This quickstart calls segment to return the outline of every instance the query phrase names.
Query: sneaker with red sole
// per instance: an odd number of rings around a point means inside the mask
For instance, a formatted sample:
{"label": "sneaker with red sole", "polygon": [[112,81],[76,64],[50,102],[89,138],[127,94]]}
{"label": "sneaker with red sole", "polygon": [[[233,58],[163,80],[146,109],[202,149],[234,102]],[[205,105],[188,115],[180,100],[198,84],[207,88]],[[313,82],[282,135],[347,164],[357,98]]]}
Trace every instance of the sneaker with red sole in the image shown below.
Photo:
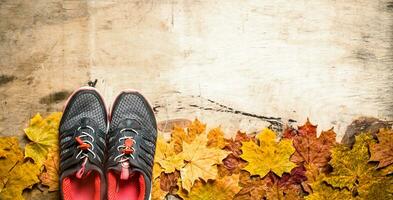
{"label": "sneaker with red sole", "polygon": [[74,92],[69,98],[66,104],[60,124],[59,128],[60,158],[60,195],[63,200],[102,200],[106,198],[106,183],[104,170],[104,166],[106,146],[107,118],[107,111],[103,100],[101,96],[94,88],[88,87],[84,87]]}
{"label": "sneaker with red sole", "polygon": [[108,187],[107,192],[108,200],[146,200],[150,199],[151,190],[152,172],[155,150],[156,146],[157,130],[156,120],[152,109],[146,99],[137,91],[124,91],[118,95],[112,107],[110,121],[110,125],[107,142],[108,146],[107,175]]}

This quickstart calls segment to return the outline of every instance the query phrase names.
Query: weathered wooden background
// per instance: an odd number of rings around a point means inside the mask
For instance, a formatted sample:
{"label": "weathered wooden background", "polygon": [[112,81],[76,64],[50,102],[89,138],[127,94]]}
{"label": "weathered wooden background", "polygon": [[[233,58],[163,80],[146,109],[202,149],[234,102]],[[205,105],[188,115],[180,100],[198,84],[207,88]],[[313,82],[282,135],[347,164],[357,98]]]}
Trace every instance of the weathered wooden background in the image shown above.
{"label": "weathered wooden background", "polygon": [[212,126],[221,125],[229,136],[237,130],[254,131],[271,124],[275,129],[289,122],[293,124],[304,122],[308,116],[324,130],[334,126],[339,135],[338,140],[342,137],[348,124],[360,115],[372,116],[385,120],[393,120],[393,1],[385,0],[282,0],[271,1],[251,0],[116,0],[36,0],[32,1],[14,0],[0,0],[0,135],[20,135],[29,118],[37,112],[45,113],[60,109],[68,93],[91,80],[98,80],[97,86],[110,103],[117,92],[125,88],[140,89],[154,105],[159,121],[177,118],[192,119],[197,116]]}

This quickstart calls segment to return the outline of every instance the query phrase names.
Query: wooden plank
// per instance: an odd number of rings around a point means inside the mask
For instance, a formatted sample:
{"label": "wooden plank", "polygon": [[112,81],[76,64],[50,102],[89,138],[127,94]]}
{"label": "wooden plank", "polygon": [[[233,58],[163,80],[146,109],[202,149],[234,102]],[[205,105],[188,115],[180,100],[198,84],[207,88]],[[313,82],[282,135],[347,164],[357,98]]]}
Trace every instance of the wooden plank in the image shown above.
{"label": "wooden plank", "polygon": [[90,80],[98,79],[97,87],[102,91],[110,103],[120,89],[131,88],[142,90],[156,108],[157,118],[161,120],[198,117],[212,126],[222,125],[228,137],[238,129],[251,132],[268,125],[280,130],[282,124],[302,122],[309,116],[322,130],[334,126],[341,139],[348,124],[354,119],[363,115],[376,117],[385,120],[393,120],[393,53],[392,49],[393,3],[387,0],[332,1],[318,0],[255,1],[251,0],[209,0],[193,1],[179,0],[111,1],[107,0],[85,1],[65,1],[57,0],[31,2],[10,0],[0,3],[0,74],[12,77],[12,81],[0,85],[1,112],[0,117],[0,135],[20,134],[28,118],[36,112],[44,113],[61,109],[62,100],[45,103],[39,101],[43,98],[51,98],[60,92],[69,92]]}

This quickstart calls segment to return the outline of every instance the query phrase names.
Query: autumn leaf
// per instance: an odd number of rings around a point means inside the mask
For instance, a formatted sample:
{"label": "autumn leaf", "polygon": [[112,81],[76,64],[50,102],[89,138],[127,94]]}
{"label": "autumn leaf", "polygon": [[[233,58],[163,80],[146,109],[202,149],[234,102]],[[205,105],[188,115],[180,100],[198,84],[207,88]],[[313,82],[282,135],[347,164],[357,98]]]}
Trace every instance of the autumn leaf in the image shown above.
{"label": "autumn leaf", "polygon": [[47,118],[43,119],[40,114],[35,115],[31,120],[29,126],[24,130],[26,135],[31,142],[25,146],[25,156],[33,159],[35,163],[36,163],[41,167],[46,159],[47,154],[49,149],[57,145],[58,145],[58,129],[59,123],[62,113],[58,112],[50,114]]}
{"label": "autumn leaf", "polygon": [[263,178],[256,176],[251,176],[247,171],[248,175],[244,176],[244,172],[241,173],[241,177],[239,183],[242,187],[241,191],[236,195],[235,200],[258,200],[266,198],[275,200],[276,199],[301,199],[302,188],[301,187],[301,183],[306,180],[305,173],[305,169],[302,167],[297,167],[293,169],[292,168],[291,173],[284,173],[282,177],[279,177],[273,173],[269,171],[268,175]]}
{"label": "autumn leaf", "polygon": [[316,182],[312,185],[313,191],[313,193],[305,197],[306,200],[360,200],[360,198],[358,197],[353,197],[351,192],[346,189],[335,189],[331,186],[328,185],[323,182]]}
{"label": "autumn leaf", "polygon": [[247,162],[240,158],[240,156],[242,152],[241,150],[242,142],[251,140],[256,141],[255,138],[250,136],[245,133],[238,131],[235,136],[234,138],[229,139],[225,139],[226,141],[225,140],[226,146],[223,148],[231,153],[223,160],[223,164],[219,165],[218,167],[219,175],[222,176],[228,176],[234,174],[239,174],[240,170],[244,168],[247,164]]}
{"label": "autumn leaf", "polygon": [[217,166],[228,154],[228,152],[217,148],[207,148],[207,139],[205,134],[201,134],[196,136],[194,140],[189,144],[187,142],[183,142],[183,150],[182,155],[186,164],[180,171],[182,182],[182,188],[189,191],[196,180],[201,179],[206,181],[209,179],[215,179],[217,175]]}
{"label": "autumn leaf", "polygon": [[282,137],[282,138],[291,139],[294,137],[299,135],[298,130],[294,129],[296,128],[290,127],[286,127],[283,132]]}
{"label": "autumn leaf", "polygon": [[299,135],[303,135],[305,136],[309,135],[311,136],[316,135],[317,127],[317,126],[312,124],[307,117],[307,120],[305,124],[301,126],[298,126],[298,133]]}
{"label": "autumn leaf", "polygon": [[240,188],[238,185],[239,175],[233,175],[231,176],[227,176],[213,181],[213,180],[208,181],[205,183],[201,181],[197,181],[188,194],[184,193],[179,194],[182,199],[187,200],[232,200],[235,195],[239,192]]}
{"label": "autumn leaf", "polygon": [[235,157],[239,157],[242,153],[241,149],[242,143],[248,141],[252,140],[252,141],[256,142],[256,141],[255,137],[250,136],[245,133],[238,131],[236,134],[234,139],[226,139],[226,145],[224,149],[231,152]]}
{"label": "autumn leaf", "polygon": [[291,157],[291,161],[299,165],[304,166],[307,170],[306,175],[308,179],[307,183],[303,183],[304,191],[311,192],[309,184],[314,181],[317,176],[321,173],[328,171],[329,167],[328,163],[331,157],[331,149],[336,143],[335,139],[336,135],[332,128],[331,130],[327,131],[322,131],[321,136],[317,137],[316,133],[300,134],[292,137],[293,141],[293,145],[296,149],[295,153]]}
{"label": "autumn leaf", "polygon": [[165,173],[161,173],[160,180],[160,189],[164,191],[172,193],[173,190],[176,189],[177,189],[178,183],[180,177],[180,173],[177,171],[175,171],[175,172],[167,174]]}
{"label": "autumn leaf", "polygon": [[8,176],[9,178],[3,189],[0,193],[0,199],[4,199],[5,200],[7,199],[22,200],[24,199],[22,195],[23,190],[27,188],[31,188],[33,184],[39,183],[38,175],[40,174],[40,167],[36,164],[29,161],[26,162],[17,164],[9,173]]}
{"label": "autumn leaf", "polygon": [[251,176],[250,172],[245,171],[241,171],[240,173],[239,184],[242,188],[241,189],[236,195],[233,200],[259,200],[263,199],[266,195],[266,192],[268,188],[267,183],[267,181],[263,179],[259,176]]}
{"label": "autumn leaf", "polygon": [[295,150],[292,146],[292,141],[287,139],[283,139],[279,142],[276,142],[276,134],[269,129],[265,129],[256,136],[259,142],[259,145],[252,141],[247,142],[243,142],[241,148],[242,152],[241,158],[248,162],[248,165],[244,169],[248,171],[253,175],[259,175],[263,177],[271,171],[275,173],[280,177],[284,172],[288,172],[296,166],[294,163],[289,160],[290,156],[294,153]]}
{"label": "autumn leaf", "polygon": [[247,162],[231,153],[222,161],[223,164],[218,165],[218,172],[220,176],[228,176],[234,174],[239,174],[241,169],[243,169],[247,164]]}
{"label": "autumn leaf", "polygon": [[188,131],[188,135],[190,138],[194,138],[197,135],[204,133],[204,132],[206,128],[206,124],[204,124],[196,118],[188,127],[187,129]]}
{"label": "autumn leaf", "polygon": [[153,168],[153,174],[152,172],[153,180],[154,180],[159,177],[161,173],[163,170],[161,166],[157,163],[155,161]]}
{"label": "autumn leaf", "polygon": [[45,171],[39,177],[43,185],[49,186],[49,191],[55,191],[59,189],[59,153],[58,148],[53,148],[49,150],[49,153],[47,159],[44,163]]}
{"label": "autumn leaf", "polygon": [[166,196],[168,193],[168,192],[161,190],[160,185],[160,179],[158,178],[154,180],[153,179],[152,188],[152,192],[151,199],[154,200],[164,200]]}
{"label": "autumn leaf", "polygon": [[183,148],[182,149],[183,143],[183,141],[189,142],[190,139],[189,138],[183,128],[181,128],[177,126],[175,126],[171,133],[171,142],[173,145],[174,150],[177,154],[178,153],[182,152]]}
{"label": "autumn leaf", "polygon": [[266,193],[266,198],[269,200],[283,199],[292,200],[302,199],[302,190],[301,183],[306,180],[305,171],[304,167],[297,167],[292,169],[290,173],[284,173],[281,178],[271,172],[263,179],[266,179],[266,184],[267,188]]}
{"label": "autumn leaf", "polygon": [[379,168],[383,168],[393,164],[393,130],[389,129],[381,129],[377,135],[378,139],[378,143],[374,144],[373,143],[370,147],[371,156],[370,161],[375,161],[379,162],[378,167]]}
{"label": "autumn leaf", "polygon": [[158,163],[163,172],[167,173],[171,173],[175,171],[176,170],[180,170],[184,165],[183,157],[176,154],[174,148],[174,144],[171,143],[171,144],[165,141],[162,136],[159,136],[157,140],[156,147],[155,162]]}
{"label": "autumn leaf", "polygon": [[206,145],[209,147],[216,147],[222,149],[226,146],[226,142],[224,137],[224,133],[221,129],[220,127],[216,127],[218,128],[211,129],[208,134],[207,136],[208,140],[208,144]]}
{"label": "autumn leaf", "polygon": [[330,150],[334,145],[336,135],[332,129],[328,131],[323,131],[319,137],[317,137],[316,132],[314,135],[308,134],[307,136],[301,135],[293,137],[293,145],[296,149],[295,153],[291,156],[291,161],[297,164],[302,164],[310,166],[315,166],[321,168],[326,166],[330,160],[331,155]]}
{"label": "autumn leaf", "polygon": [[344,199],[349,200],[361,200],[365,199],[370,200],[377,200],[392,199],[391,191],[392,187],[390,187],[390,192],[380,192],[380,189],[393,184],[391,179],[385,179],[378,182],[372,185],[369,189],[368,193],[361,197],[358,195],[358,191],[355,189],[350,191],[346,188],[341,189],[337,188],[334,188],[323,181],[325,175],[318,176],[317,181],[312,184],[313,191],[314,192],[304,198],[307,200],[340,200]]}
{"label": "autumn leaf", "polygon": [[[365,200],[371,189],[379,190],[376,193],[383,195],[391,196],[392,184],[380,185],[381,181],[386,183],[392,180],[392,178],[384,176],[377,170],[375,165],[369,163],[369,144],[373,145],[375,142],[370,134],[361,134],[356,137],[356,141],[352,149],[343,145],[336,146],[332,151],[332,158],[329,163],[333,168],[333,172],[326,176],[323,180],[330,185],[336,188],[343,189],[347,189],[352,193],[354,197],[359,197]],[[379,185],[378,188],[375,184]]]}
{"label": "autumn leaf", "polygon": [[206,124],[201,123],[198,119],[195,119],[187,128],[187,132],[182,128],[178,126],[175,126],[171,134],[171,143],[173,143],[175,152],[179,154],[182,150],[183,141],[184,142],[191,143],[195,138],[198,135],[204,133],[206,128]]}
{"label": "autumn leaf", "polygon": [[386,167],[380,169],[381,173],[385,175],[389,175],[393,174],[393,165],[390,165]]}
{"label": "autumn leaf", "polygon": [[23,155],[22,151],[19,146],[18,139],[15,137],[0,137],[0,188],[0,192],[1,192],[7,182],[9,178],[8,174],[15,166],[18,162],[22,162],[23,160]]}
{"label": "autumn leaf", "polygon": [[290,139],[296,136],[304,136],[304,137],[317,135],[317,126],[312,124],[308,118],[305,124],[301,126],[297,126],[299,127],[296,129],[292,127],[287,127],[284,131],[282,135],[283,135],[283,139],[284,138]]}

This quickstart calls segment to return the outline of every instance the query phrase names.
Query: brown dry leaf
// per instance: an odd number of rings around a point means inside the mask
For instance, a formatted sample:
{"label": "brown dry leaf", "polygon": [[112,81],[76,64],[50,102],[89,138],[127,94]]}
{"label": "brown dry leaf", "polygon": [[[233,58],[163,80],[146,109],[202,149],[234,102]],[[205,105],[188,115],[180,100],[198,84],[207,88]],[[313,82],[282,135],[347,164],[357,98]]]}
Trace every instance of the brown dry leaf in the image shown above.
{"label": "brown dry leaf", "polygon": [[173,190],[177,189],[178,183],[180,177],[180,173],[177,171],[175,171],[175,172],[167,174],[165,173],[161,173],[160,180],[160,188],[164,191],[172,193],[173,191]]}
{"label": "brown dry leaf", "polygon": [[258,176],[251,176],[250,172],[245,171],[241,171],[240,174],[239,185],[243,188],[236,195],[234,199],[235,200],[261,200],[264,196],[265,198],[267,187],[267,183],[265,180]]}
{"label": "brown dry leaf", "polygon": [[382,173],[382,174],[387,175],[393,174],[393,165],[388,165],[390,166],[385,167],[381,169],[380,169]]}
{"label": "brown dry leaf", "polygon": [[282,138],[291,139],[296,136],[299,135],[297,130],[291,126],[290,127],[286,127],[283,132],[282,137]]}
{"label": "brown dry leaf", "polygon": [[209,179],[215,179],[217,175],[217,167],[216,165],[221,163],[224,158],[228,155],[228,152],[217,148],[207,148],[207,139],[205,134],[201,134],[196,136],[194,140],[189,144],[187,142],[183,142],[183,153],[178,156],[183,156],[185,162],[185,166],[180,170],[181,176],[182,188],[189,192],[195,181],[201,178],[206,181]]}
{"label": "brown dry leaf", "polygon": [[233,154],[229,154],[223,161],[223,164],[220,164],[218,167],[218,172],[220,176],[229,176],[233,174],[239,174],[242,168],[243,169],[247,164],[248,163],[239,157],[237,157]]}
{"label": "brown dry leaf", "polygon": [[309,190],[309,184],[314,181],[317,176],[322,172],[326,172],[329,167],[328,163],[331,158],[331,149],[337,144],[335,139],[336,135],[332,128],[331,130],[327,131],[323,131],[319,137],[316,136],[316,133],[300,134],[293,137],[293,145],[296,149],[295,153],[291,157],[291,161],[299,165],[304,166],[307,170],[306,174],[308,178],[307,183],[303,184],[306,191]]}
{"label": "brown dry leaf", "polygon": [[222,149],[226,146],[226,142],[224,137],[224,133],[221,129],[220,127],[216,127],[218,128],[211,129],[208,134],[207,136],[208,140],[208,144],[206,145],[209,147],[216,147]]}
{"label": "brown dry leaf", "polygon": [[26,135],[31,142],[25,146],[25,157],[33,158],[31,159],[41,167],[44,162],[48,153],[49,149],[53,147],[58,145],[58,128],[62,113],[60,112],[50,114],[47,118],[43,119],[40,114],[35,115],[31,120],[29,126],[24,130]]}
{"label": "brown dry leaf", "polygon": [[297,167],[292,169],[290,174],[286,172],[281,178],[272,173],[268,173],[270,174],[264,178],[266,182],[267,187],[266,194],[266,198],[269,200],[283,199],[290,200],[297,200],[302,199],[302,188],[301,183],[306,180],[305,173],[305,169],[302,167]]}
{"label": "brown dry leaf", "polygon": [[300,135],[293,137],[293,145],[296,149],[295,153],[291,156],[291,161],[297,164],[301,164],[315,166],[321,168],[326,166],[330,160],[331,156],[331,152],[330,151],[332,147],[336,144],[335,141],[336,135],[332,128],[328,131],[323,131],[319,137],[315,134]]}
{"label": "brown dry leaf", "polygon": [[240,131],[238,131],[235,136],[235,139],[228,139],[227,141],[227,145],[225,146],[225,150],[231,151],[236,157],[238,157],[242,154],[241,147],[243,142],[246,142],[251,140],[255,142],[257,142],[256,141],[255,137],[252,137]]}
{"label": "brown dry leaf", "polygon": [[377,135],[378,139],[378,143],[370,145],[370,152],[371,154],[370,161],[375,161],[379,162],[378,167],[379,168],[383,168],[393,164],[393,130],[389,129],[381,129]]}
{"label": "brown dry leaf", "polygon": [[48,159],[44,162],[44,166],[46,171],[42,173],[39,177],[43,185],[49,186],[49,191],[55,191],[59,189],[59,153],[58,148],[54,148],[49,150]]}
{"label": "brown dry leaf", "polygon": [[307,117],[307,120],[305,124],[301,126],[298,126],[298,134],[301,135],[316,135],[317,127],[317,125],[313,125]]}
{"label": "brown dry leaf", "polygon": [[249,136],[245,133],[238,131],[234,139],[226,139],[226,145],[224,149],[231,152],[223,161],[223,164],[219,165],[218,167],[220,176],[226,176],[234,174],[239,174],[240,170],[244,168],[246,166],[247,162],[240,158],[240,156],[242,152],[241,150],[242,142],[251,140],[256,141],[254,137]]}
{"label": "brown dry leaf", "polygon": [[231,175],[233,176],[228,176],[212,181],[212,180],[205,183],[201,181],[197,181],[188,194],[181,192],[179,194],[182,199],[187,200],[232,200],[237,193],[239,192],[240,188],[238,185],[239,175]]}
{"label": "brown dry leaf", "polygon": [[301,191],[302,193],[301,183],[306,180],[305,173],[305,169],[302,167],[297,167],[293,169],[292,168],[291,173],[284,173],[281,178],[271,172],[266,176],[264,178],[260,178],[260,176],[251,176],[249,173],[241,172],[241,177],[239,182],[243,189],[236,195],[235,200],[247,200],[249,199],[254,200],[258,200],[266,198],[274,200],[279,199],[301,199]]}

